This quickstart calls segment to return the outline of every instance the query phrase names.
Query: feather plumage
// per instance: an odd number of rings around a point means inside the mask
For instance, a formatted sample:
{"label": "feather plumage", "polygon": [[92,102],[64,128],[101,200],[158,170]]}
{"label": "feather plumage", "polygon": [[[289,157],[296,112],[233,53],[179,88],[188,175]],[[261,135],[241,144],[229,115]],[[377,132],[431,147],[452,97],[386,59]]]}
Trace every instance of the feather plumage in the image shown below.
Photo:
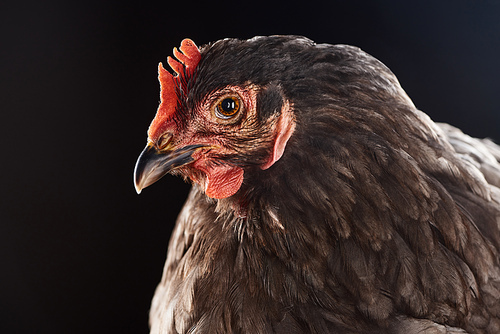
{"label": "feather plumage", "polygon": [[[178,111],[188,116],[173,134],[203,144],[212,137],[217,145],[193,154],[194,159],[211,159],[214,167],[240,168],[244,174],[243,182],[234,194],[224,198],[210,198],[205,193],[203,172],[196,169],[196,162],[177,167],[172,171],[195,182],[171,238],[164,274],[153,299],[150,320],[153,333],[500,333],[500,148],[490,141],[471,138],[449,125],[435,123],[415,107],[390,70],[376,59],[356,48],[343,45],[316,44],[305,38],[293,36],[273,36],[242,40],[225,39],[201,48],[201,58],[187,84],[188,91],[178,92]],[[217,126],[202,110],[209,94],[235,86],[253,91],[255,106],[247,108],[241,120],[231,125]],[[294,115],[286,120],[295,122],[290,138],[283,144],[284,152],[268,168],[265,164],[279,138],[277,124],[287,110]]]}

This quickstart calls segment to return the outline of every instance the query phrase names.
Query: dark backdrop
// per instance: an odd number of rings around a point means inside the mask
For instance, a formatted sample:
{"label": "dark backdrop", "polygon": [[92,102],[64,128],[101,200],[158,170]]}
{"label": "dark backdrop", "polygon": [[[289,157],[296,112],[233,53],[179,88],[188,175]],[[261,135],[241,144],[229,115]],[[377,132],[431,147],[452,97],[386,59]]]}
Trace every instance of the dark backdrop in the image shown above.
{"label": "dark backdrop", "polygon": [[134,164],[146,141],[146,130],[158,106],[157,66],[185,36],[200,44],[226,37],[248,38],[255,35],[300,34],[319,42],[354,44],[382,60],[393,70],[416,105],[436,120],[452,123],[472,135],[500,139],[500,115],[498,106],[500,67],[500,4],[495,0],[418,1],[418,6],[400,0],[368,1],[330,1],[328,5],[317,5],[310,1],[291,2],[283,7],[250,1],[216,4],[207,0],[203,5],[185,1],[151,3],[68,1],[37,1],[0,4],[0,109],[1,113],[0,284],[0,333],[146,333],[148,308],[155,287],[160,278],[170,231],[189,188],[181,180],[168,176],[138,196],[134,191],[132,176]]}

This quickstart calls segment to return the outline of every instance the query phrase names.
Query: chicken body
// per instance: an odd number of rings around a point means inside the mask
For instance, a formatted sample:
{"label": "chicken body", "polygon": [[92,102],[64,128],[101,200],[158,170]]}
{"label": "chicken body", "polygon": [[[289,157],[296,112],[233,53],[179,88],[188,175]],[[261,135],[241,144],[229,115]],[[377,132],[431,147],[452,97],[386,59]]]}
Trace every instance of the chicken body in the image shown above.
{"label": "chicken body", "polygon": [[194,184],[172,235],[162,281],[155,292],[150,315],[151,333],[500,333],[500,148],[488,140],[473,139],[447,124],[436,124],[414,106],[390,70],[380,62],[353,46],[316,44],[306,38],[294,36],[270,36],[245,40],[225,39],[198,49],[191,41],[184,41],[180,52],[174,51],[180,62],[168,61],[177,74],[171,77],[161,66],[162,103],[148,133],[148,144],[136,165],[135,180],[139,191],[170,171]]}

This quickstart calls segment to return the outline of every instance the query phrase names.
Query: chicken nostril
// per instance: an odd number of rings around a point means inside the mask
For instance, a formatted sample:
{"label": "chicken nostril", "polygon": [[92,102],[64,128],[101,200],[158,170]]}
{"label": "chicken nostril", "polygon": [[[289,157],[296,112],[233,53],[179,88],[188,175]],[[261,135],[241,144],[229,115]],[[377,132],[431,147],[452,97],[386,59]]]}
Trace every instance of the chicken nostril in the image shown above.
{"label": "chicken nostril", "polygon": [[172,141],[172,139],[173,135],[169,133],[165,133],[159,138],[155,144],[155,146],[157,149],[158,150],[164,150],[168,149]]}

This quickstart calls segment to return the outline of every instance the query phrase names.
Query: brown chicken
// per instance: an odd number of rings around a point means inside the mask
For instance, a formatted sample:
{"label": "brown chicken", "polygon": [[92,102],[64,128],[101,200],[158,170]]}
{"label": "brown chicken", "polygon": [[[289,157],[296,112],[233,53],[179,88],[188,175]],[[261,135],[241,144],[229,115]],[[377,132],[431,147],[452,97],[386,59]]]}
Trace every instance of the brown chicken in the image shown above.
{"label": "brown chicken", "polygon": [[415,107],[392,72],[380,62],[354,46],[317,44],[306,38],[294,36],[270,36],[246,40],[226,39],[199,48],[190,40],[184,40],[179,50],[173,49],[177,60],[167,59],[175,74],[171,75],[160,63],[161,103],[148,132],[148,144],[136,163],[135,182],[138,193],[167,173],[177,174],[194,185],[172,233],[164,274],[153,299],[150,317],[151,333],[500,333],[500,148],[490,141],[474,139],[447,124],[437,124]]}

